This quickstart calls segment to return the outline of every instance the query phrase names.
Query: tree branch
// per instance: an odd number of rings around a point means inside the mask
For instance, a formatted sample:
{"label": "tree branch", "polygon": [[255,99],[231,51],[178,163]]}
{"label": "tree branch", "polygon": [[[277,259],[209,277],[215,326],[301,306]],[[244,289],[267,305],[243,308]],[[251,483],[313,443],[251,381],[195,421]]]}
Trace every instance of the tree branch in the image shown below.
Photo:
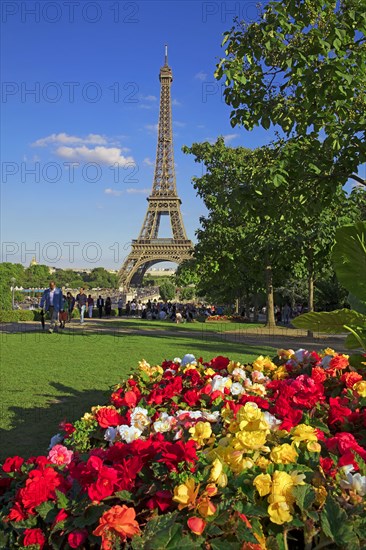
{"label": "tree branch", "polygon": [[353,179],[362,185],[366,186],[366,180],[361,178],[361,177],[356,174],[352,174],[351,173],[350,178]]}

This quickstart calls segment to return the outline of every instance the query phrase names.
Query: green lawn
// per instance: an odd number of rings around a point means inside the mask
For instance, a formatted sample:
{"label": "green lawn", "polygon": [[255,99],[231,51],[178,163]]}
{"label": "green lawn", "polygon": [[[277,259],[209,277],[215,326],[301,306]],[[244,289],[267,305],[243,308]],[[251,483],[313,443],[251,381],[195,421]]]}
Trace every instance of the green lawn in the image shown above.
{"label": "green lawn", "polygon": [[218,321],[201,323],[197,321],[193,322],[176,324],[168,320],[164,321],[154,320],[143,320],[139,318],[129,318],[123,317],[121,318],[115,318],[106,322],[108,326],[120,328],[130,328],[136,330],[142,329],[145,330],[153,330],[158,328],[159,330],[189,332],[215,332],[238,331],[242,332],[259,328],[263,328],[264,324],[262,323],[250,323],[222,322]]}
{"label": "green lawn", "polygon": [[221,354],[242,362],[249,361],[261,354],[274,355],[275,349],[268,347],[257,347],[226,341],[225,334],[211,335],[200,332],[194,337],[182,334],[178,336],[164,335],[157,336],[149,332],[144,335],[124,335],[116,330],[114,335],[96,333],[88,334],[73,332],[58,334],[35,332],[16,334],[2,334],[1,369],[1,392],[2,412],[0,420],[0,459],[13,454],[29,455],[45,452],[51,436],[56,433],[59,421],[65,418],[72,421],[78,418],[93,405],[105,403],[105,393],[111,386],[130,374],[142,358],[153,364],[189,353],[201,356],[206,360]]}

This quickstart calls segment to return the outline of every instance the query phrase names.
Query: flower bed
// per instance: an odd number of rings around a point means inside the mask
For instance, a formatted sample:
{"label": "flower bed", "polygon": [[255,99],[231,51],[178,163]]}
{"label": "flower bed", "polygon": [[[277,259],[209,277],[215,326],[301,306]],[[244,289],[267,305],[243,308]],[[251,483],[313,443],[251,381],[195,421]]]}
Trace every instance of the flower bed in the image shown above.
{"label": "flower bed", "polygon": [[225,322],[246,323],[250,323],[250,321],[247,317],[243,317],[239,315],[211,315],[206,318],[206,322]]}
{"label": "flower bed", "polygon": [[190,355],[154,367],[141,360],[137,372],[127,380],[114,387],[108,405],[95,407],[73,424],[63,423],[61,433],[53,437],[48,455],[25,460],[17,456],[8,458],[2,466],[0,477],[1,515],[0,548],[64,549],[73,548],[110,550],[116,548],[148,549],[234,550],[342,548],[366,548],[366,409],[365,356],[350,364],[348,357],[328,349],[322,354],[304,351],[280,350],[277,358],[260,357],[251,365],[242,365],[220,356],[206,363]]}

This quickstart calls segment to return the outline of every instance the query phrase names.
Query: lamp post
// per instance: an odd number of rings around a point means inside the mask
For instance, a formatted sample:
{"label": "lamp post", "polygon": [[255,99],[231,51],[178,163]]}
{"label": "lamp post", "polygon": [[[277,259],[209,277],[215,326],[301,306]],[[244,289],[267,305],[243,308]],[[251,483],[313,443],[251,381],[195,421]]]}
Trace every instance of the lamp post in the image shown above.
{"label": "lamp post", "polygon": [[14,310],[14,304],[15,306],[14,300],[15,284],[16,280],[13,276],[11,279],[12,287],[11,286],[12,294],[12,310]]}

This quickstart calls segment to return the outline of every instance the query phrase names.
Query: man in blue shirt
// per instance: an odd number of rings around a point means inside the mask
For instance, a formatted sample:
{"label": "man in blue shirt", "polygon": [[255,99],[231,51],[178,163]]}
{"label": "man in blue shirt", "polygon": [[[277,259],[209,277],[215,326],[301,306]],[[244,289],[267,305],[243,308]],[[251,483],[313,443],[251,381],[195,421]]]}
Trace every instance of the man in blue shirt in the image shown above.
{"label": "man in blue shirt", "polygon": [[40,307],[45,309],[46,313],[48,311],[50,315],[50,323],[49,332],[52,333],[57,327],[57,323],[60,311],[63,311],[63,297],[62,290],[56,286],[53,280],[49,284],[49,288],[44,291],[40,303]]}
{"label": "man in blue shirt", "polygon": [[84,322],[84,316],[86,308],[87,302],[87,297],[85,293],[84,292],[84,288],[82,287],[81,286],[79,294],[77,294],[76,298],[76,302],[80,311],[80,323],[83,324]]}

